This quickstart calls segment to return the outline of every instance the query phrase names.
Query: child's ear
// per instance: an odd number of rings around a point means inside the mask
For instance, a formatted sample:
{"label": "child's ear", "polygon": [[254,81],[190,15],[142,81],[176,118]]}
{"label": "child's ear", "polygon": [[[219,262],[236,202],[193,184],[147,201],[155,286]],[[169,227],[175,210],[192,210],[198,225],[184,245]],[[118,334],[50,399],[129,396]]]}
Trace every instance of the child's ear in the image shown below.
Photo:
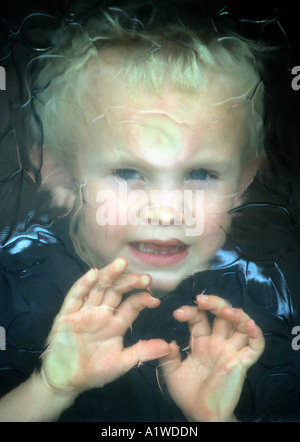
{"label": "child's ear", "polygon": [[69,172],[55,157],[44,145],[43,148],[43,159],[41,171],[41,190],[51,191],[53,207],[64,208],[70,211],[73,207],[75,198],[75,189]]}

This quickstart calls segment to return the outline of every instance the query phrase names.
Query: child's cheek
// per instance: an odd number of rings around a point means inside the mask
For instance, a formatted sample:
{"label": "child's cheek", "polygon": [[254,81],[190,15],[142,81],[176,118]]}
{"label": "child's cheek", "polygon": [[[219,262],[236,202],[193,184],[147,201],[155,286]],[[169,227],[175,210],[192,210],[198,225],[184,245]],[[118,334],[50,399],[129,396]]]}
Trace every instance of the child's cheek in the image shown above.
{"label": "child's cheek", "polygon": [[206,194],[205,197],[204,211],[205,223],[205,230],[209,230],[214,226],[218,225],[220,227],[228,227],[231,222],[231,217],[228,213],[231,209],[235,207],[235,193],[225,195],[211,194]]}
{"label": "child's cheek", "polygon": [[196,240],[202,254],[207,256],[210,260],[221,246],[222,247],[226,239],[226,235],[230,228],[232,216],[227,212],[232,208],[233,204],[232,200],[229,198],[225,200],[223,198],[220,200],[216,200],[213,202],[207,202],[204,206],[204,227],[202,235]]}
{"label": "child's cheek", "polygon": [[[84,211],[84,236],[87,246],[97,254],[101,261],[106,265],[122,252],[121,249],[128,230],[128,225],[123,226],[116,223],[108,222],[108,217],[112,215],[112,211],[109,216],[108,212],[103,210],[100,216],[101,206],[97,210],[86,207]],[[106,204],[106,209],[109,209],[110,205]],[[118,213],[116,218],[118,221]]]}
{"label": "child's cheek", "polygon": [[194,244],[196,255],[197,256],[201,257],[200,267],[202,270],[209,267],[211,261],[217,252],[224,244],[226,240],[226,236],[229,231],[231,222],[231,216],[225,212],[217,209],[225,209],[218,206],[219,207],[206,206],[204,209],[204,226],[202,234],[195,238]]}
{"label": "child's cheek", "polygon": [[126,219],[126,204],[122,204],[118,196],[115,191],[108,189],[103,189],[98,192],[96,197],[95,212],[95,220],[90,219],[90,222],[96,222],[97,225],[101,227],[108,226],[114,227],[120,224],[125,224],[121,221]]}

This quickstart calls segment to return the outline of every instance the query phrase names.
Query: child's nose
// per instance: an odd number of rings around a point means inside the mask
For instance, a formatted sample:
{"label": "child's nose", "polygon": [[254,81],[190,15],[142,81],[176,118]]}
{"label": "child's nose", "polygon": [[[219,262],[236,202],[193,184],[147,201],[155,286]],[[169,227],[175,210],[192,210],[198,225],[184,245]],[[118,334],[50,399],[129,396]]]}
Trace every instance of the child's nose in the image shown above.
{"label": "child's nose", "polygon": [[180,225],[184,224],[184,215],[181,209],[175,207],[171,205],[156,205],[158,206],[146,207],[146,215],[148,223],[156,225]]}

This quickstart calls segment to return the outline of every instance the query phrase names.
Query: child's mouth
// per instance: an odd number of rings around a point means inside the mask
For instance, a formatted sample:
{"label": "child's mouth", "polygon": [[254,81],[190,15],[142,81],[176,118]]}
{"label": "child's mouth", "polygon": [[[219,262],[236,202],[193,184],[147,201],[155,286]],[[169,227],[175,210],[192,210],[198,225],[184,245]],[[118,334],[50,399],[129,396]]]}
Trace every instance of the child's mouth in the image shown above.
{"label": "child's mouth", "polygon": [[130,250],[133,255],[143,261],[149,264],[162,266],[163,265],[172,265],[184,259],[187,255],[189,251],[188,246],[181,241],[176,239],[171,239],[169,240],[155,240],[137,241],[130,243]]}

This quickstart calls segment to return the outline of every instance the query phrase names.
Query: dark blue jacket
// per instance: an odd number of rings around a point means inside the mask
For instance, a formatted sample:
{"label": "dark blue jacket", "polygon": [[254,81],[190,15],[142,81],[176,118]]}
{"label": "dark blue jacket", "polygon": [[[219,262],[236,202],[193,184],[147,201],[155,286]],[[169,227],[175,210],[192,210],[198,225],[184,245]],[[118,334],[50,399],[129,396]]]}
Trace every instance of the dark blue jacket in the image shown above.
{"label": "dark blue jacket", "polygon": [[[295,309],[284,276],[275,262],[259,265],[241,258],[235,252],[223,249],[219,251],[211,269],[188,278],[173,292],[165,296],[157,309],[144,309],[125,336],[125,345],[129,346],[140,339],[163,338],[169,342],[175,339],[183,350],[188,344],[189,336],[187,325],[176,321],[172,315],[174,310],[184,304],[194,305],[195,296],[205,290],[205,294],[214,294],[230,300],[232,306],[242,308],[262,328],[266,341],[266,348],[261,358],[248,372],[241,397],[236,410],[237,417],[243,421],[300,421],[300,353],[297,349],[297,337],[293,332],[294,327],[299,325]],[[0,257],[1,266],[0,279],[0,325],[6,330],[6,350],[0,350],[0,395],[4,394],[28,378],[35,368],[39,366],[39,360],[54,319],[70,286],[87,270],[87,266],[77,257],[69,243],[58,234],[41,227],[33,227],[31,231],[15,236],[1,248]],[[170,398],[164,386],[156,360],[134,368],[121,378],[103,388],[87,391],[78,397],[74,405],[63,413],[60,420],[65,421],[143,422],[184,421],[184,417]]]}

